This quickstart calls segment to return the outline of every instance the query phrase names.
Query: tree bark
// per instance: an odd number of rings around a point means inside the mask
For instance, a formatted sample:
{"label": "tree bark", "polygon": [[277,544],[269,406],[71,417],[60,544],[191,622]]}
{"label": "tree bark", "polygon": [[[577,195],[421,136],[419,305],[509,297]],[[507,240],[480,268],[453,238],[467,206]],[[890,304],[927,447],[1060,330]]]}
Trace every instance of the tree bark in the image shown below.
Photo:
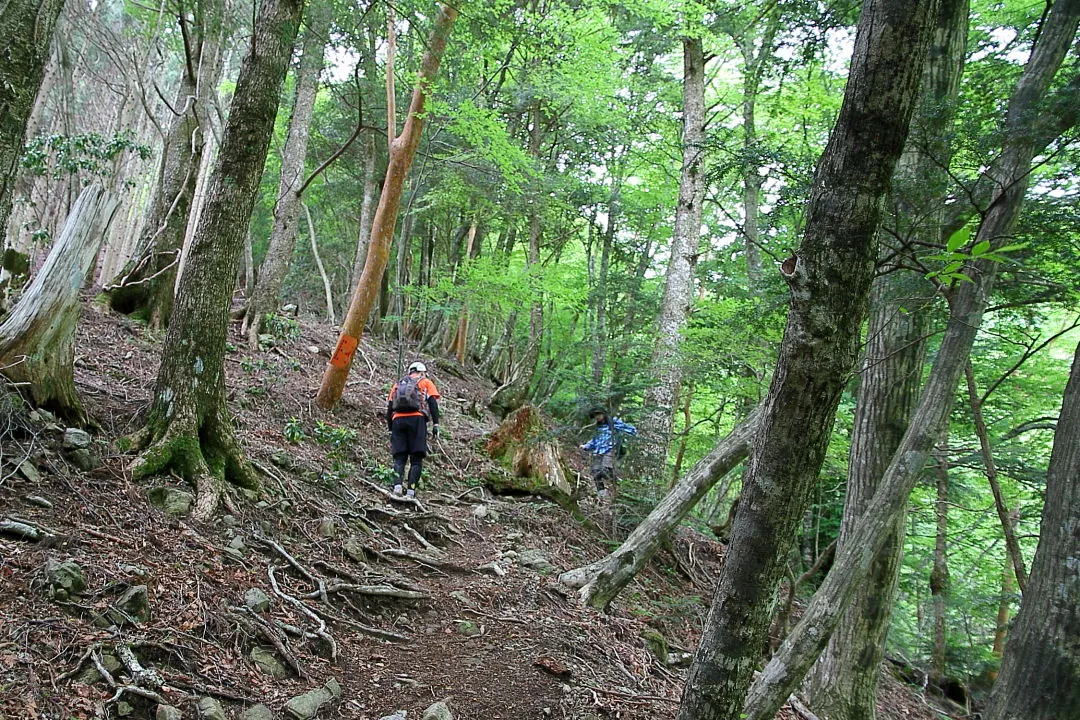
{"label": "tree bark", "polygon": [[932,570],[929,582],[933,612],[933,636],[930,673],[931,681],[940,688],[946,674],[947,628],[946,622],[950,580],[949,575],[947,550],[949,473],[946,438],[942,443],[935,476],[936,499],[935,504],[935,545]]}
{"label": "tree bark", "polygon": [[319,252],[316,233],[310,210],[306,204],[302,204],[307,223],[308,231],[312,254],[321,278],[324,288],[325,299],[327,311],[328,321],[331,326],[336,326],[336,316],[334,306],[332,289],[330,280],[326,272]]}
{"label": "tree bark", "polygon": [[303,48],[296,75],[296,90],[285,147],[282,152],[282,167],[274,215],[274,222],[266,255],[245,315],[243,331],[247,333],[249,350],[258,350],[258,338],[263,318],[277,309],[280,293],[294,253],[301,206],[300,188],[305,178],[305,164],[313,111],[324,61],[324,52],[331,19],[331,7],[317,1],[308,5],[308,26],[304,34]]}
{"label": "tree bark", "polygon": [[359,227],[357,244],[349,288],[357,287],[365,265],[378,187],[376,169],[376,150],[374,136],[369,133],[363,143],[364,169],[363,193],[359,218]]}
{"label": "tree bark", "polygon": [[780,268],[791,290],[790,310],[779,357],[743,485],[742,500],[708,621],[683,694],[678,720],[726,720],[739,717],[769,627],[769,608],[809,494],[823,463],[840,397],[854,362],[875,264],[874,239],[881,217],[881,207],[907,136],[931,34],[936,1],[871,0],[863,6],[843,106],[817,170],[811,192],[805,237],[799,249]]}
{"label": "tree bark", "polygon": [[80,315],[78,291],[92,264],[118,204],[96,183],[83,190],[67,219],[64,228],[42,267],[15,307],[0,327],[0,372],[14,383],[24,383],[34,404],[80,424],[88,421],[74,386],[74,331]]}
{"label": "tree bark", "polygon": [[380,289],[380,283],[386,268],[404,181],[418,146],[424,121],[423,112],[429,86],[437,73],[457,11],[450,6],[440,5],[433,32],[429,38],[412,98],[407,119],[400,136],[393,140],[390,147],[390,156],[382,193],[373,223],[366,261],[360,281],[356,288],[334,353],[324,373],[321,386],[316,399],[320,406],[330,410],[340,399],[359,339],[363,332],[369,312]]}
{"label": "tree bark", "polygon": [[172,468],[198,488],[194,517],[205,520],[215,512],[228,481],[253,489],[259,483],[243,456],[227,409],[224,366],[229,310],[245,233],[264,166],[283,84],[304,4],[299,0],[262,0],[254,27],[250,47],[241,67],[218,160],[210,180],[207,202],[194,234],[163,349],[161,363],[145,428],[132,439],[136,448],[144,449],[131,468],[136,479]]}
{"label": "tree bark", "polygon": [[134,257],[104,289],[109,294],[109,306],[117,312],[139,316],[155,329],[165,328],[172,313],[181,254],[190,221],[203,153],[210,134],[210,114],[223,61],[222,30],[224,21],[222,4],[206,0],[200,5],[206,22],[197,24],[200,36],[182,65],[179,87],[173,104],[176,114],[165,138],[157,183]]}
{"label": "tree bark", "polygon": [[[971,281],[958,283],[951,293],[949,322],[914,416],[877,489],[851,534],[851,541],[837,552],[832,569],[804,611],[800,621],[756,681],[747,700],[747,720],[771,720],[780,704],[790,695],[829,638],[853,591],[863,583],[870,563],[887,538],[885,530],[906,506],[907,499],[946,423],[954,395],[984,313],[997,271],[997,263],[980,259],[965,266],[962,271]],[[1039,117],[1031,111],[1044,94],[1076,34],[1077,19],[1080,14],[1080,0],[1066,0],[1052,8],[1029,60],[1010,99],[1005,123],[1004,146],[997,162],[986,171],[997,190],[986,211],[973,243],[989,241],[994,248],[1006,242],[1026,191],[1031,160],[1040,143],[1029,130]]]}
{"label": "tree bark", "polygon": [[993,688],[985,716],[986,720],[1058,720],[1080,717],[1080,548],[1080,435],[1080,351],[1079,347],[1074,356],[1071,375],[1065,390],[1047,474],[1045,502],[1042,515],[1040,539],[1017,620],[1008,640],[998,680]]}
{"label": "tree bark", "polygon": [[647,374],[653,381],[645,390],[639,427],[639,466],[644,476],[659,480],[664,476],[673,419],[673,403],[683,373],[678,347],[693,298],[694,272],[698,251],[705,178],[704,149],[705,104],[704,97],[704,56],[701,38],[683,38],[684,68],[683,95],[682,170],[670,256],[658,322],[658,335]]}
{"label": "tree bark", "polygon": [[715,483],[741,462],[748,454],[751,440],[759,428],[760,408],[744,420],[688,473],[684,476],[631,533],[618,549],[597,562],[567,571],[559,577],[560,582],[570,587],[579,588],[579,595],[585,603],[597,608],[605,608],[634,577],[663,544],[670,534],[697,503],[705,496]]}
{"label": "tree bark", "polygon": [[[852,432],[845,503],[838,545],[844,548],[855,525],[878,486],[889,461],[901,441],[918,401],[925,355],[928,305],[933,301],[934,288],[917,273],[904,269],[904,252],[896,259],[888,259],[894,252],[884,233],[879,233],[878,254],[883,261],[871,290],[871,311],[857,393],[856,416]],[[967,0],[943,0],[937,15],[935,32],[924,71],[920,105],[896,173],[888,221],[897,233],[911,239],[911,244],[933,246],[939,242],[947,178],[944,170],[951,155],[946,128],[951,119],[966,50]],[[848,609],[844,612],[825,651],[804,684],[812,708],[832,720],[875,720],[880,670],[901,561],[906,513],[898,514],[880,551],[874,558],[867,580],[855,589]]]}
{"label": "tree bark", "polygon": [[49,56],[50,45],[63,0],[9,0],[0,6],[0,56],[4,59],[0,66],[0,86],[4,89],[0,96],[0,233],[5,232],[12,205],[12,195],[19,163],[23,153],[27,125],[39,91]]}

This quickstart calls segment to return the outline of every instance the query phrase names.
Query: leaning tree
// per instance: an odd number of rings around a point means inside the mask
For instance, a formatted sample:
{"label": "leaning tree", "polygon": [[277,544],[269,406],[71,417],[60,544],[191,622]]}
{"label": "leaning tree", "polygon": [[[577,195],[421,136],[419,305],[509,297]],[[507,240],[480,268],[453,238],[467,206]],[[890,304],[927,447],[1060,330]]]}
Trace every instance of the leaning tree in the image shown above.
{"label": "leaning tree", "polygon": [[823,463],[837,407],[859,347],[859,330],[864,316],[875,264],[874,239],[894,168],[905,143],[929,40],[936,0],[869,0],[862,9],[843,106],[816,172],[808,207],[806,230],[802,244],[780,267],[791,293],[787,323],[778,361],[744,479],[744,488],[727,555],[706,627],[683,693],[678,720],[725,720],[738,717],[768,631],[769,609],[809,493]]}
{"label": "leaning tree", "polygon": [[226,404],[224,360],[230,303],[246,230],[266,158],[284,80],[302,13],[303,0],[262,0],[249,51],[242,64],[217,163],[210,178],[207,203],[194,234],[162,353],[162,359],[145,427],[132,438],[134,446],[143,451],[132,467],[134,477],[142,477],[170,468],[197,486],[196,518],[212,516],[224,492],[226,479],[244,487],[257,487],[258,481],[242,455]]}

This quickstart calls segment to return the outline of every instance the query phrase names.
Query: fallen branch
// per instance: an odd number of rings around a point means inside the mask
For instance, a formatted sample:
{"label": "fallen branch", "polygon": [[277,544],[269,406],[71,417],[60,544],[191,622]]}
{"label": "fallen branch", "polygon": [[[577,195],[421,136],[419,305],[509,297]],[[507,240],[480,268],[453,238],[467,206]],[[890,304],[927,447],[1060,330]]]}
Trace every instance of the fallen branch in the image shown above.
{"label": "fallen branch", "polygon": [[244,606],[232,607],[234,612],[242,613],[246,619],[253,623],[254,631],[266,639],[289,664],[297,676],[308,681],[309,677],[297,658],[287,648],[276,628],[260,617],[251,608]]}
{"label": "fallen branch", "polygon": [[35,542],[51,537],[49,534],[36,527],[29,524],[8,519],[0,521],[0,533],[16,537],[20,539]]}
{"label": "fallen branch", "polygon": [[268,574],[273,590],[277,595],[291,604],[311,619],[318,624],[318,628],[313,632],[327,643],[331,650],[331,660],[337,660],[337,643],[327,631],[325,620],[298,599],[282,591],[279,586],[275,574],[276,567],[271,564],[268,568]]}

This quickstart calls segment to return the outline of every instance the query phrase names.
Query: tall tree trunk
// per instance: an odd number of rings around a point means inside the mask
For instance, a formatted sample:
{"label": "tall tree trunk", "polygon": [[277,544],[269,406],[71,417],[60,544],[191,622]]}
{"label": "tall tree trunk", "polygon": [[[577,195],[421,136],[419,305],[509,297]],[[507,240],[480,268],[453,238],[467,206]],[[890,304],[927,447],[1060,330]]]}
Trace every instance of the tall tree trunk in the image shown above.
{"label": "tall tree trunk", "polygon": [[570,587],[579,588],[579,595],[585,603],[597,608],[605,608],[634,577],[663,544],[680,522],[714,485],[747,456],[752,438],[759,429],[760,408],[753,412],[677,483],[615,551],[597,562],[567,571],[559,577],[560,582]]}
{"label": "tall tree trunk", "polygon": [[300,0],[262,0],[248,52],[241,67],[218,159],[211,177],[208,198],[190,246],[187,271],[183,273],[166,339],[146,425],[132,440],[135,447],[144,450],[131,467],[136,479],[172,468],[199,489],[194,516],[203,520],[214,514],[228,481],[250,488],[258,488],[258,481],[241,453],[226,402],[224,359],[230,305],[245,234],[264,166],[284,80],[304,5]]}
{"label": "tall tree trunk", "polygon": [[80,315],[79,290],[108,228],[117,205],[99,185],[95,184],[84,189],[67,219],[64,228],[44,264],[11,313],[0,326],[0,372],[13,382],[26,384],[34,404],[49,409],[74,422],[85,423],[87,418],[75,390],[73,373],[75,328]]}
{"label": "tall tree trunk", "polygon": [[947,632],[946,619],[950,583],[947,557],[949,472],[947,440],[942,441],[935,476],[936,499],[935,504],[935,545],[932,570],[929,582],[933,612],[933,636],[930,673],[931,681],[940,688],[946,673]]}
{"label": "tall tree trunk", "polygon": [[364,171],[363,191],[359,219],[359,229],[356,249],[349,287],[353,288],[357,287],[365,264],[375,206],[375,199],[378,192],[378,178],[376,172],[376,150],[374,134],[368,133],[363,143]]}
{"label": "tall tree trunk", "polygon": [[319,252],[315,228],[309,207],[302,203],[302,207],[306,218],[312,254],[318,271],[323,284],[328,318],[328,323],[332,326],[336,326],[337,322],[335,313],[331,283],[325,269]]}
{"label": "tall tree trunk", "polygon": [[690,433],[692,418],[691,410],[695,387],[693,381],[682,384],[680,402],[682,407],[683,425],[683,430],[679,439],[678,449],[676,454],[671,482],[672,487],[680,476]]}
{"label": "tall tree trunk", "polygon": [[706,627],[684,691],[678,720],[726,720],[739,717],[769,626],[769,605],[796,536],[798,523],[825,456],[840,396],[854,363],[875,264],[874,239],[881,217],[881,207],[907,136],[931,34],[937,0],[869,0],[862,10],[843,106],[817,170],[811,192],[805,236],[799,250],[786,259],[780,269],[791,290],[790,309],[780,354],[743,484],[742,500]]}
{"label": "tall tree trunk", "polygon": [[[747,701],[747,720],[771,720],[780,704],[788,697],[827,642],[853,591],[863,583],[870,563],[883,544],[894,517],[904,511],[908,497],[946,423],[951,405],[992,290],[998,264],[980,259],[965,266],[962,271],[971,281],[958,283],[951,292],[949,322],[914,416],[877,489],[853,530],[848,546],[837,550],[832,569],[804,611],[800,621],[755,682]],[[972,243],[987,241],[999,248],[1008,238],[1026,192],[1030,162],[1042,140],[1029,130],[1041,120],[1032,110],[1045,93],[1075,35],[1080,8],[1079,0],[1067,0],[1052,7],[1028,62],[1009,101],[1002,154],[986,172],[996,190]]]}
{"label": "tall tree trunk", "polygon": [[985,715],[986,720],[1061,720],[1080,717],[1080,553],[1080,440],[1080,350],[1078,346],[1063,400],[1047,475],[1046,496],[1041,522],[1040,539],[1017,620],[1008,640],[999,677],[992,691]]}
{"label": "tall tree trunk", "polygon": [[673,402],[683,373],[678,348],[693,298],[694,270],[698,251],[705,182],[704,149],[705,104],[704,97],[704,57],[701,38],[682,39],[684,73],[683,88],[682,172],[669,262],[658,322],[658,334],[647,374],[652,381],[645,391],[639,427],[639,466],[644,476],[659,480],[663,477],[673,420]]}
{"label": "tall tree trunk", "polygon": [[300,188],[305,178],[305,164],[313,111],[324,61],[324,53],[331,16],[331,7],[321,1],[307,5],[308,18],[300,61],[296,73],[296,92],[285,146],[282,152],[282,166],[272,231],[266,255],[244,318],[244,330],[247,334],[249,350],[258,350],[258,336],[264,316],[276,311],[281,290],[294,253],[301,206]]}
{"label": "tall tree trunk", "polygon": [[199,6],[205,22],[196,23],[200,35],[182,64],[180,83],[173,106],[176,112],[165,139],[157,183],[134,257],[105,288],[109,296],[110,307],[118,312],[141,316],[152,328],[161,329],[167,324],[172,311],[181,253],[191,217],[196,187],[204,149],[210,134],[210,115],[223,62],[223,37],[224,14],[222,4],[215,0],[204,0]]}
{"label": "tall tree trunk", "polygon": [[0,66],[0,86],[4,89],[0,96],[0,233],[5,232],[12,205],[12,195],[20,160],[23,153],[27,125],[39,91],[49,56],[50,45],[63,0],[9,0],[0,6],[0,57],[4,58]]}
{"label": "tall tree trunk", "polygon": [[[887,261],[871,288],[871,312],[857,394],[856,418],[853,425],[845,503],[838,547],[845,547],[852,530],[877,488],[891,458],[900,443],[918,400],[926,347],[927,306],[933,297],[933,287],[916,273],[903,269],[901,261]],[[921,241],[931,246],[939,242],[946,178],[942,169],[950,156],[945,129],[951,117],[966,50],[967,0],[942,0],[923,78],[922,96],[907,144],[898,165],[890,212],[890,224],[917,246]],[[880,552],[874,558],[867,580],[855,589],[848,609],[842,616],[827,647],[804,685],[814,710],[833,720],[875,720],[878,684],[902,554],[905,513],[899,513]],[[893,253],[884,236],[879,236],[879,257]]]}
{"label": "tall tree trunk", "polygon": [[[619,162],[615,159],[615,176],[612,180],[612,185],[608,204],[607,225],[603,236],[600,265],[596,289],[595,323],[593,330],[592,369],[592,378],[595,387],[601,387],[606,357],[607,343],[607,313],[608,297],[607,288],[612,248],[620,211],[620,188],[621,184]],[[607,401],[607,398],[592,398],[592,402]]]}
{"label": "tall tree trunk", "polygon": [[440,5],[438,15],[424,55],[405,125],[400,136],[394,139],[390,146],[390,156],[382,193],[373,223],[365,266],[359,283],[356,288],[334,353],[324,373],[321,386],[316,399],[320,406],[329,409],[340,399],[360,336],[363,332],[369,312],[380,289],[380,283],[386,268],[404,182],[419,143],[424,120],[423,111],[429,86],[437,72],[457,11],[450,6]]}

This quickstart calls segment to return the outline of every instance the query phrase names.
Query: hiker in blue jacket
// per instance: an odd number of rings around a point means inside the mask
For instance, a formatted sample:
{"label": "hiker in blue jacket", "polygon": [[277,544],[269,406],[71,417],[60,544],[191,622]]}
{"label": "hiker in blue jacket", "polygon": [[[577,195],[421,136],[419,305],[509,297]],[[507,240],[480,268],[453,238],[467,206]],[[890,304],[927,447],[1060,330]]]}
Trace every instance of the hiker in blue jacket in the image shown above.
{"label": "hiker in blue jacket", "polygon": [[615,464],[621,445],[620,435],[636,436],[637,432],[636,427],[617,418],[609,416],[603,408],[595,407],[590,410],[590,415],[595,424],[595,430],[592,439],[581,445],[581,449],[592,453],[591,471],[597,490],[597,496],[601,499],[606,498],[608,494],[604,479],[615,481]]}

